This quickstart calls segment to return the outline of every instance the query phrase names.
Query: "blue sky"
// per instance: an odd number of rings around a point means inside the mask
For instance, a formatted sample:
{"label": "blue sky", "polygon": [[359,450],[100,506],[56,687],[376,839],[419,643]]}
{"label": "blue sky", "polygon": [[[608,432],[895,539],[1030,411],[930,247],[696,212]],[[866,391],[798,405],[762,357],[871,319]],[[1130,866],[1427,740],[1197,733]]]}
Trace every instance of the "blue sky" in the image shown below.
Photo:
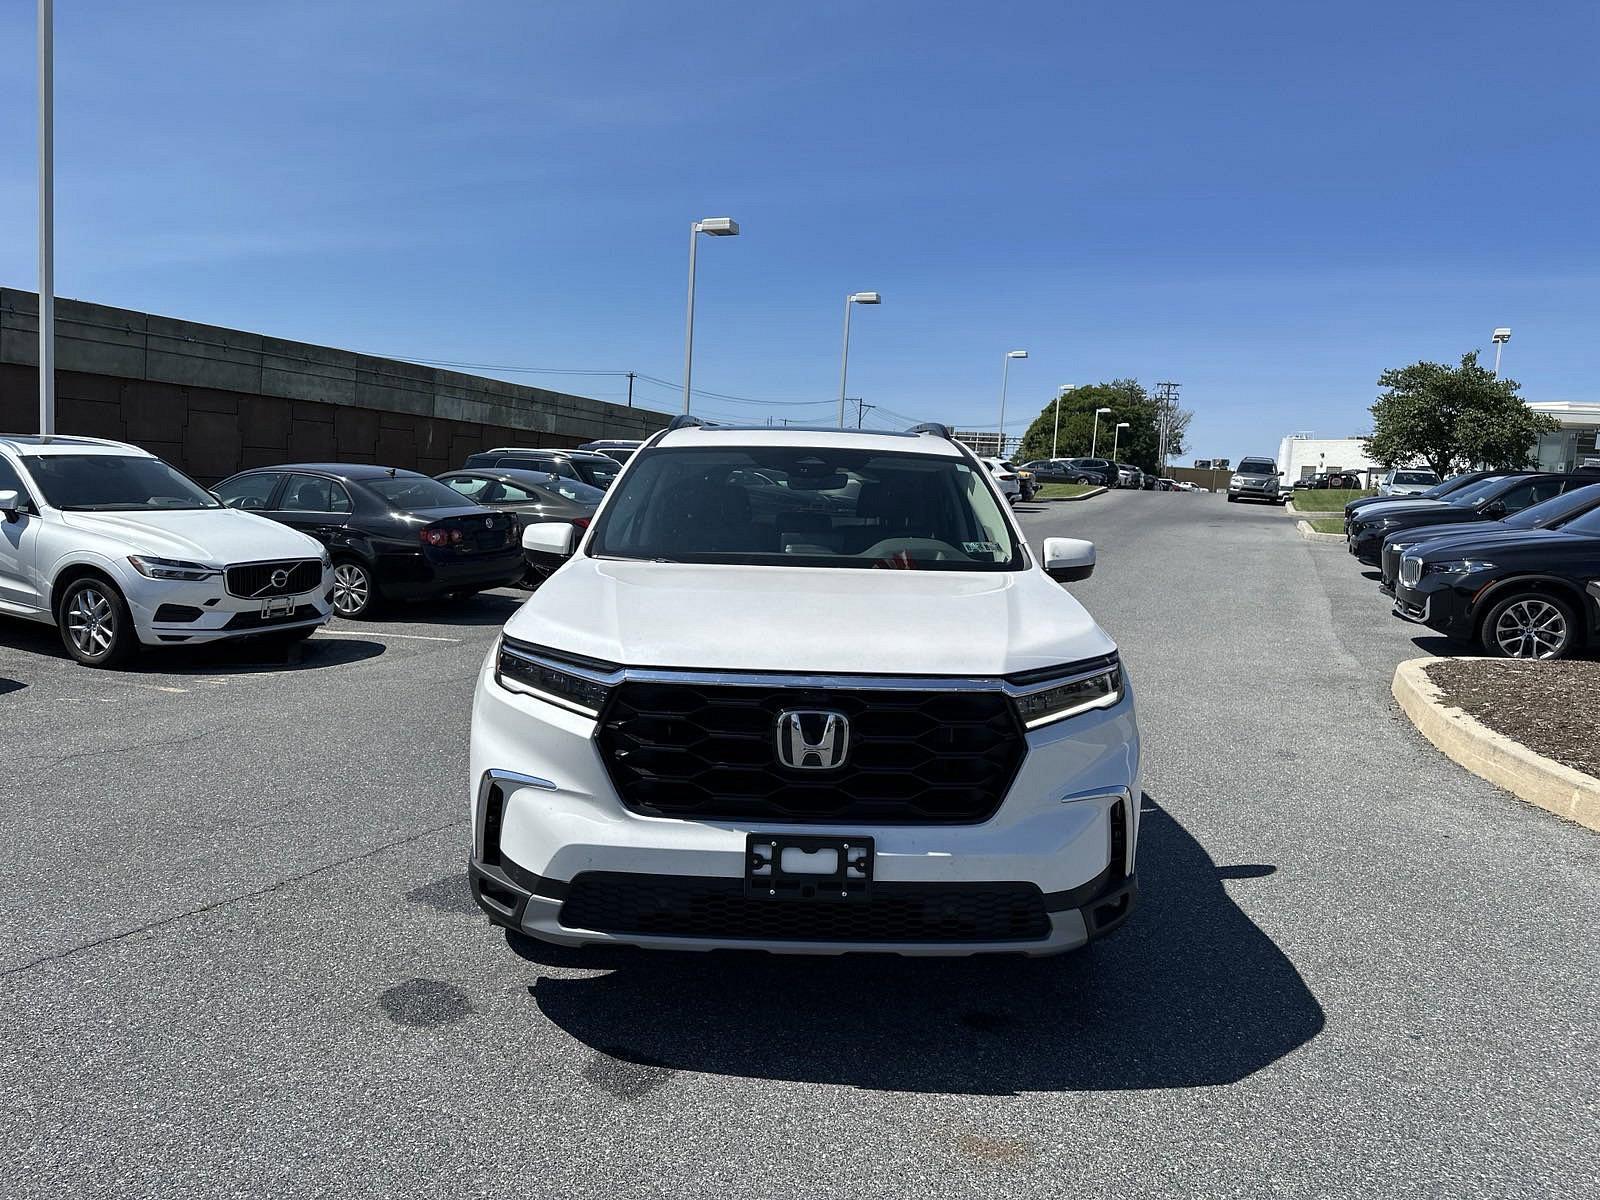
{"label": "blue sky", "polygon": [[[1198,455],[1272,452],[1285,431],[1360,432],[1382,368],[1484,347],[1495,324],[1516,329],[1504,365],[1532,399],[1596,399],[1600,369],[1600,74],[1600,8],[1591,3],[963,3],[811,0],[738,6],[598,0],[81,3],[57,3],[58,293],[360,350],[453,361],[680,376],[687,225],[694,217],[732,214],[745,235],[701,243],[696,385],[788,407],[700,400],[707,414],[827,418],[836,395],[843,296],[877,288],[885,304],[855,313],[849,391],[896,414],[993,427],[1004,351],[1029,349],[1010,377],[1014,432],[1062,385],[1122,376],[1181,381]],[[33,2],[0,0],[0,282],[34,286]],[[489,372],[613,399],[624,394],[620,378]],[[637,399],[672,411],[673,391],[641,383]]]}

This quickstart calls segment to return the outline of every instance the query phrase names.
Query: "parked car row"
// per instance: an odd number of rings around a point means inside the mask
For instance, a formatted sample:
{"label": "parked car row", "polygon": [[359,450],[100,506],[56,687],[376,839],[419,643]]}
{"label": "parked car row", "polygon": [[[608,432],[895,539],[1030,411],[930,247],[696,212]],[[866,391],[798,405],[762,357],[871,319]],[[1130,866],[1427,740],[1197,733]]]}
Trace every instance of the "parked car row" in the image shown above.
{"label": "parked car row", "polygon": [[[251,468],[208,490],[140,447],[93,437],[0,436],[0,614],[56,625],[68,654],[86,665],[105,666],[126,659],[139,648],[257,637],[288,642],[306,638],[333,616],[366,617],[384,600],[467,597],[483,590],[523,582],[537,585],[558,560],[522,548],[522,531],[533,523],[586,527],[621,464],[598,452],[502,449],[471,456],[467,466],[438,477],[371,464],[305,463]],[[625,458],[632,445],[611,447]]]}
{"label": "parked car row", "polygon": [[1023,470],[1030,471],[1038,483],[1068,483],[1143,490],[1203,490],[1193,486],[1182,486],[1176,480],[1151,474],[1132,464],[1097,458],[1055,458],[1034,460],[1023,465]]}
{"label": "parked car row", "polygon": [[1600,643],[1600,599],[1589,589],[1600,577],[1600,471],[1590,468],[1574,472],[1480,471],[1459,475],[1418,493],[1363,498],[1345,506],[1347,550],[1362,563],[1379,567],[1379,589],[1392,598],[1392,613],[1494,656],[1554,660]]}

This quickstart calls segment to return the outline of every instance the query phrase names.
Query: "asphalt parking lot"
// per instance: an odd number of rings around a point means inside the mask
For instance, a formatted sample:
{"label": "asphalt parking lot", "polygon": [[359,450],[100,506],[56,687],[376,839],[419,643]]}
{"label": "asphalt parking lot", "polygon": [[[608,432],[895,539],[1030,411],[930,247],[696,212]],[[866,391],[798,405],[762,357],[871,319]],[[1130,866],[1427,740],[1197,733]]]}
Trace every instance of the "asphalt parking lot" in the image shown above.
{"label": "asphalt parking lot", "polygon": [[511,945],[479,915],[466,890],[466,749],[472,679],[516,592],[321,632],[288,660],[237,649],[148,656],[128,674],[76,667],[44,627],[0,624],[0,901],[8,916],[0,957],[0,1157],[9,1196],[199,1195],[918,1196],[999,1192],[1015,1196],[1578,1196],[1600,1187],[1597,1109],[1600,839],[1474,779],[1435,752],[1392,710],[1387,687],[1396,660],[1436,649],[1430,632],[1395,621],[1343,548],[1303,543],[1280,512],[1184,494],[1115,492],[1086,503],[1025,506],[1028,535],[1091,536],[1101,548],[1096,577],[1073,588],[1121,645],[1141,702],[1147,813],[1139,856],[1145,903],[1127,928],[1081,954],[1038,962],[639,956],[601,960]]}

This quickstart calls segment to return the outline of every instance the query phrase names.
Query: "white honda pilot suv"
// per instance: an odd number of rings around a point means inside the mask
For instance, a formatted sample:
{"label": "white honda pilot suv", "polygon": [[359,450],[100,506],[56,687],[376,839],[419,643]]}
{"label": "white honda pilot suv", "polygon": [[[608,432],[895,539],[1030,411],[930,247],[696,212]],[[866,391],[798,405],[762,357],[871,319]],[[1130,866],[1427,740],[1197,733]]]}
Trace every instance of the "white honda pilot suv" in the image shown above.
{"label": "white honda pilot suv", "polygon": [[66,651],[84,665],[106,666],[128,657],[141,646],[191,644],[243,637],[303,638],[328,621],[331,614],[331,565],[322,546],[307,535],[257,515],[232,509],[167,463],[135,446],[100,439],[66,436],[0,435],[0,613],[58,625]]}
{"label": "white honda pilot suv", "polygon": [[1030,551],[984,464],[937,425],[898,434],[712,427],[682,416],[633,455],[577,547],[571,524],[529,525],[525,548],[570,557],[511,619],[484,665],[476,688],[471,735],[472,890],[492,920],[522,934],[561,944],[619,943],[667,949],[753,948],[792,953],[1047,954],[1071,949],[1122,924],[1134,903],[1140,757],[1133,699],[1115,645],[1059,582],[1085,578],[1094,567],[1091,543],[1049,537],[1041,560]]}

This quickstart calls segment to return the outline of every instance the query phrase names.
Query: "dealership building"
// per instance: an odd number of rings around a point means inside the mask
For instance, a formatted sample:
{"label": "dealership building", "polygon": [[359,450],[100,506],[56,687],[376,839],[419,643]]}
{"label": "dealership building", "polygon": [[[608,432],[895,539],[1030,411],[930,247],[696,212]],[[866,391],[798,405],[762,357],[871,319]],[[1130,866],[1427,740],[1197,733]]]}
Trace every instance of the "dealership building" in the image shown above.
{"label": "dealership building", "polygon": [[[1587,464],[1600,465],[1600,447],[1596,447],[1600,429],[1600,402],[1554,401],[1532,401],[1528,408],[1556,419],[1560,427],[1557,431],[1539,436],[1533,463],[1541,469],[1555,471],[1572,470]],[[1277,458],[1278,470],[1292,482],[1322,472],[1353,472],[1361,475],[1364,483],[1371,486],[1387,469],[1366,455],[1361,437],[1319,438],[1311,433],[1292,433],[1282,439]]]}

